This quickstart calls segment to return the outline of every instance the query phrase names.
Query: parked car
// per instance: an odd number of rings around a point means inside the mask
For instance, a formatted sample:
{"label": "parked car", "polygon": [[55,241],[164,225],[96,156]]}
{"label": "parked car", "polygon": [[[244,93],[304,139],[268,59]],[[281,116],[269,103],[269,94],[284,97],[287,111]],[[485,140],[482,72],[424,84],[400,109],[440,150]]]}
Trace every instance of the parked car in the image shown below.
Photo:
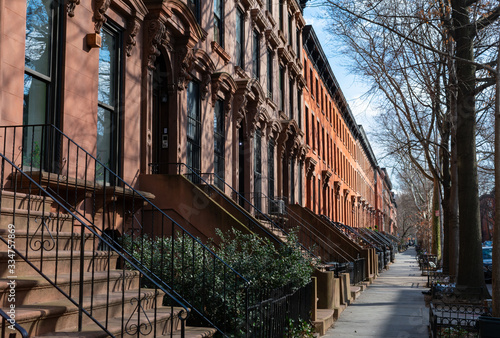
{"label": "parked car", "polygon": [[491,282],[492,280],[492,246],[483,246],[482,248],[483,262],[483,266],[485,281],[487,282]]}

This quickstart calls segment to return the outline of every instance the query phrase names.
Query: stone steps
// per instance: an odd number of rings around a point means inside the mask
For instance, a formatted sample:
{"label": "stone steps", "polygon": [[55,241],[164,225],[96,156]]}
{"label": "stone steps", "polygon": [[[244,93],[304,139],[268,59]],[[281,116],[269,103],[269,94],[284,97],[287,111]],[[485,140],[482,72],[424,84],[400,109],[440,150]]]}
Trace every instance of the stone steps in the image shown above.
{"label": "stone steps", "polygon": [[[80,233],[48,231],[43,227],[37,229],[33,229],[29,231],[23,230],[15,230],[15,247],[20,253],[25,254],[29,251],[38,249],[44,241],[46,247],[54,247],[57,245],[59,250],[80,250],[81,246],[81,237]],[[84,250],[88,251],[97,248],[98,244],[92,241],[93,235],[89,233],[84,235]],[[8,229],[0,229],[0,236],[4,238],[8,238],[9,233]]]}
{"label": "stone steps", "polygon": [[0,228],[6,229],[11,224],[15,226],[15,231],[20,230],[35,231],[40,225],[42,220],[50,231],[71,232],[72,230],[73,219],[71,215],[66,214],[49,212],[20,209],[5,208],[2,206],[0,213]]}
{"label": "stone steps", "polygon": [[52,209],[53,200],[50,198],[37,195],[30,195],[25,193],[19,192],[7,191],[3,190],[5,191],[1,191],[1,207],[7,209],[20,209],[36,211],[40,211],[50,212]]}
{"label": "stone steps", "polygon": [[[80,258],[81,256],[79,251],[59,251],[53,250],[51,251],[42,250],[38,251],[29,251],[26,257],[33,265],[43,273],[47,275],[57,274],[79,273],[80,269]],[[118,254],[112,252],[108,255],[107,251],[84,251],[84,271],[103,271],[116,268]],[[15,260],[15,276],[30,276],[38,274],[31,266],[20,257],[16,255]],[[7,251],[0,251],[0,278],[7,278],[12,275],[9,271],[8,266],[9,257]],[[1,250],[5,250],[6,246],[0,241],[0,246]]]}
{"label": "stone steps", "polygon": [[[90,233],[85,234],[83,250],[80,232],[81,228],[71,215],[55,212],[60,209],[51,199],[17,192],[0,191],[0,236],[7,241],[11,233],[8,229],[15,228],[15,246],[20,254],[12,256],[4,242],[0,241],[0,306],[5,312],[13,304],[8,300],[10,293],[10,276],[15,275],[16,322],[26,329],[30,337],[38,336],[49,337],[109,337],[91,318],[83,314],[83,327],[81,332],[77,331],[79,310],[66,296],[77,302],[80,298],[80,285],[82,284],[83,307],[113,335],[127,337],[138,336],[132,331],[141,329],[141,336],[150,337],[180,337],[181,322],[179,316],[182,308],[162,306],[164,294],[161,290],[139,289],[141,284],[141,274],[137,271],[117,269],[118,253],[102,250],[97,239]],[[191,338],[212,337],[217,330],[211,328],[185,327],[186,336]],[[80,258],[83,253],[83,281],[80,283]],[[8,270],[13,258],[15,265],[15,271]],[[40,270],[50,281],[43,277],[36,269]]]}
{"label": "stone steps", "polygon": [[[93,273],[88,272],[84,274],[83,292],[83,296],[89,296],[93,294],[112,292],[119,292],[123,290],[131,290],[139,287],[139,272],[128,270],[113,270]],[[49,301],[60,299],[64,297],[56,288],[44,278],[38,275],[38,276],[17,277],[15,288],[17,302],[21,304],[33,304],[42,299]],[[52,275],[48,276],[50,280],[55,281],[58,287],[67,294],[73,297],[77,296],[79,292],[79,274],[62,274],[57,276]],[[10,288],[9,279],[0,279],[0,307],[6,307],[10,305],[8,301],[8,296]]]}
{"label": "stone steps", "polygon": [[[16,306],[16,321],[32,335],[39,335],[56,331],[63,331],[73,329],[78,321],[79,312],[77,306],[65,298],[53,301],[33,303],[29,305],[22,305]],[[88,296],[83,298],[83,308],[89,312],[95,318],[102,319],[101,324],[108,318],[122,317],[127,318],[136,311],[141,309],[148,310],[154,309],[155,304],[161,304],[163,299],[164,293],[158,291],[146,289],[132,290],[121,292],[94,294],[93,297]],[[88,325],[93,322],[87,315],[83,315],[83,325]],[[138,307],[138,298],[140,294],[141,300],[141,307]]]}

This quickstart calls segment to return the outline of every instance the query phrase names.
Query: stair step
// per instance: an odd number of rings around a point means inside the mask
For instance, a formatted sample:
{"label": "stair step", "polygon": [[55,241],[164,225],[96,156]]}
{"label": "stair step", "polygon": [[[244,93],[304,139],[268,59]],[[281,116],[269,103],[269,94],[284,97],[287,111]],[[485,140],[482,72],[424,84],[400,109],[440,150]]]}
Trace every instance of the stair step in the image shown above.
{"label": "stair step", "polygon": [[[44,274],[49,275],[55,274],[57,266],[57,274],[79,273],[80,269],[80,251],[58,251],[54,250],[50,251],[42,250],[40,251],[29,251],[27,258],[34,266],[41,270]],[[118,257],[118,253],[103,251],[84,251],[84,271],[103,271],[115,269]],[[15,260],[15,272],[16,276],[34,276],[39,274],[33,268],[20,257],[16,255]],[[8,266],[8,252],[4,251],[0,253],[0,278],[7,278],[12,275],[9,271]],[[0,247],[4,243],[0,242]],[[41,259],[43,253],[43,263]]]}
{"label": "stair step", "polygon": [[51,198],[37,195],[32,195],[20,192],[16,192],[4,190],[0,192],[1,207],[8,209],[20,209],[36,211],[40,211],[51,212],[53,200]]}
{"label": "stair step", "polygon": [[31,211],[20,209],[9,209],[2,206],[0,213],[0,227],[5,228],[11,224],[15,225],[15,230],[32,230],[38,228],[42,219],[46,221],[44,222],[51,231],[55,231],[59,228],[59,231],[71,232],[73,217],[67,214],[47,212],[37,211]]}
{"label": "stair step", "polygon": [[[34,250],[40,247],[40,243],[42,243],[42,238],[46,245],[47,246],[57,246],[58,250],[80,250],[81,244],[80,233],[48,231],[43,227],[36,229],[30,229],[29,233],[25,230],[15,230],[15,246],[18,251],[25,254],[27,250]],[[89,233],[84,235],[85,237],[85,250],[90,251],[94,249],[94,242],[90,239],[94,237]],[[7,239],[10,232],[6,229],[0,229],[0,236]],[[95,248],[97,248],[98,243],[96,243]]]}
{"label": "stair step", "polygon": [[[29,332],[31,336],[52,332],[63,331],[73,329],[78,321],[79,312],[77,307],[71,303],[68,299],[64,298],[59,300],[28,305],[16,306],[16,322],[18,323]],[[139,290],[130,290],[123,292],[115,292],[107,294],[99,294],[92,297],[84,297],[83,302],[83,306],[88,312],[92,306],[92,316],[101,322],[101,324],[105,323],[106,314],[111,318],[128,318],[137,310],[141,310],[138,306],[137,298],[139,294]],[[140,294],[141,300],[141,305],[144,310],[153,310],[155,304],[162,304],[164,293],[153,289],[141,289]],[[83,325],[87,326],[94,322],[87,316],[83,314]]]}
{"label": "stair step", "polygon": [[[145,311],[146,317],[143,312],[138,323],[143,324],[142,328],[144,335],[139,335],[142,337],[180,337],[180,324],[178,319],[178,313],[183,308],[174,307],[174,331],[172,335],[170,334],[171,326],[171,307],[159,307],[156,311],[156,320],[155,325],[156,331],[147,321],[146,316],[151,319],[155,317],[155,310],[149,310]],[[107,334],[102,331],[94,322],[84,326],[81,332],[78,332],[76,328],[67,331],[53,332],[41,335],[39,337],[49,338],[72,337],[90,337],[94,338],[103,337],[107,337]],[[124,319],[117,317],[109,320],[107,327],[108,331],[117,337],[121,336],[123,331],[123,337],[136,337],[136,334],[128,334],[122,329],[122,325],[125,327],[130,317]],[[185,329],[185,338],[197,338],[212,337],[217,331],[216,329],[204,327],[191,327],[187,326]],[[134,315],[130,322],[137,323],[137,314]]]}
{"label": "stair step", "polygon": [[[108,282],[108,271],[94,272],[93,277],[91,272],[84,273],[83,296],[89,296],[95,294],[111,292],[118,292],[123,290],[130,290],[138,288],[139,284],[139,272],[132,270],[111,270],[109,273],[109,285]],[[19,305],[29,305],[37,303],[42,299],[45,301],[51,301],[64,298],[65,297],[44,278],[40,276],[34,276],[32,277],[17,277],[15,286],[16,294],[16,303]],[[57,276],[57,286],[67,294],[73,296],[78,295],[79,289],[79,274],[63,274]],[[9,279],[0,279],[0,307],[4,307],[9,306],[8,297],[10,289]],[[49,280],[56,281],[55,275],[49,275]]]}

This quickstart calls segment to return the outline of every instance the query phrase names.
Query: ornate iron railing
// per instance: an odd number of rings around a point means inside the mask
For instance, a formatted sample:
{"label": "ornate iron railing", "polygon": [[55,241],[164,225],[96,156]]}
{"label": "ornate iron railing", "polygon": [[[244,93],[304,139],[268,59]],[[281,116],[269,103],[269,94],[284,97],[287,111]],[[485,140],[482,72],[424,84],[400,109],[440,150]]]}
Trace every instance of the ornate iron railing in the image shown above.
{"label": "ornate iron railing", "polygon": [[429,311],[430,337],[478,337],[478,327],[476,323],[480,316],[488,313],[488,310],[486,306],[477,304],[453,304],[437,303],[431,302]]}
{"label": "ornate iron railing", "polygon": [[[215,194],[223,199],[233,207],[240,210],[242,215],[245,219],[250,228],[258,228],[266,233],[272,240],[281,245],[282,241],[279,237],[286,238],[290,233],[258,208],[251,202],[215,173],[198,173],[184,163],[176,163],[177,169],[177,173],[188,177],[195,182],[203,185],[208,188],[205,192],[209,194]],[[320,261],[319,257],[313,252],[311,248],[306,246],[299,241],[299,249],[317,261]],[[232,197],[228,197],[225,192],[226,188]],[[214,185],[216,181],[219,186]],[[262,225],[263,221],[267,226]]]}
{"label": "ornate iron railing", "polygon": [[[104,280],[109,285],[112,272],[111,265],[115,264],[124,274],[129,268],[140,271],[141,285],[154,288],[152,299],[159,289],[166,294],[165,304],[180,303],[184,309],[183,315],[179,316],[183,323],[189,308],[192,319],[214,327],[223,334],[237,328],[246,332],[248,301],[248,281],[219,258],[215,253],[154,205],[150,200],[153,196],[136,190],[68,136],[52,125],[0,127],[0,134],[3,138],[2,156],[14,168],[2,180],[9,176],[10,186],[4,188],[36,195],[44,200],[49,195],[57,204],[56,213],[42,212],[35,232],[41,234],[41,240],[33,243],[42,257],[49,254],[57,256],[62,245],[58,224],[66,221],[62,213],[69,215],[70,232],[81,231],[80,237],[70,236],[69,261],[76,266],[82,266],[84,251],[72,248],[79,241],[83,249],[86,242],[90,243],[91,252],[106,252],[107,275]],[[71,272],[68,277],[71,283],[82,281],[88,274],[92,286],[96,283],[97,265],[94,258],[84,274]],[[29,262],[32,254],[27,242],[25,256]],[[70,287],[67,296],[73,300],[75,290]],[[90,310],[95,300],[95,295],[90,293]],[[58,285],[57,263],[53,283]],[[142,311],[140,297],[135,308]],[[77,299],[82,299],[82,291],[78,291]],[[129,322],[127,318],[123,318],[123,325]],[[155,244],[152,239],[161,239]],[[52,227],[47,228],[47,220]],[[44,273],[42,265],[39,272]],[[109,323],[107,319],[103,327]],[[32,223],[29,230],[33,230]]]}
{"label": "ornate iron railing", "polygon": [[[95,303],[107,309],[116,307],[116,303],[110,297],[110,291],[118,293],[119,298],[137,304],[131,314],[125,307],[125,302],[121,302],[117,311],[122,314],[122,331],[131,334],[149,334],[157,329],[154,323],[161,320],[156,311],[159,305],[156,299],[163,294],[177,307],[182,309],[174,311],[174,305],[171,306],[172,320],[177,317],[181,326],[182,336],[189,309],[169,288],[164,288],[155,276],[142,269],[124,252],[116,247],[116,242],[98,233],[93,225],[88,225],[83,219],[68,208],[58,197],[45,189],[0,152],[1,163],[0,180],[0,208],[8,196],[13,199],[13,204],[10,228],[16,229],[15,247],[9,244],[13,243],[3,233],[0,239],[9,249],[9,254],[20,258],[36,271],[74,305],[78,308],[78,331],[82,330],[84,322],[84,315],[106,333],[113,336],[108,327],[113,318],[107,313],[98,319],[93,313]],[[94,297],[94,287],[107,289],[107,299]],[[133,278],[138,278],[137,289],[130,290],[125,286],[133,283]],[[136,273],[128,276],[125,266],[130,266]],[[106,246],[106,250],[98,250],[96,246],[98,242]],[[46,206],[49,200],[56,212],[49,211]],[[117,268],[118,257],[123,260],[122,268]],[[5,209],[1,211],[4,219],[9,217]],[[26,206],[27,210],[15,208],[20,204]],[[146,283],[153,286],[148,289],[141,286]],[[32,210],[33,205],[40,210]],[[6,190],[13,192],[7,195]],[[171,332],[175,329],[172,323]],[[9,179],[5,185],[7,175]]]}

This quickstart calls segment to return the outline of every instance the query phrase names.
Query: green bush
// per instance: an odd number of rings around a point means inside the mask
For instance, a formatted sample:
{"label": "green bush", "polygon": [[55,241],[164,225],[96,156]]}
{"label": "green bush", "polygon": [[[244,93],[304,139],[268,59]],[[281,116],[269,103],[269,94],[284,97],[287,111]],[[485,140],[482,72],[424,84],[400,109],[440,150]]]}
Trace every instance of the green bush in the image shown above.
{"label": "green bush", "polygon": [[[245,319],[247,302],[257,301],[263,290],[270,290],[285,286],[297,289],[309,283],[313,269],[313,260],[303,256],[299,248],[297,235],[293,234],[289,236],[287,243],[277,248],[267,239],[261,238],[254,234],[244,234],[236,230],[226,234],[217,229],[217,233],[221,240],[218,246],[212,243],[207,245],[208,249],[202,246],[198,240],[185,234],[176,233],[174,240],[170,237],[156,237],[152,238],[147,235],[133,238],[127,235],[121,238],[121,246],[139,263],[185,299],[190,307],[195,308],[226,332],[238,332],[243,330]],[[153,287],[154,285],[143,278],[142,287]],[[199,318],[194,311],[191,317],[191,324]],[[165,297],[164,304],[169,306],[172,301],[170,297]],[[211,255],[210,248],[217,256]]]}

